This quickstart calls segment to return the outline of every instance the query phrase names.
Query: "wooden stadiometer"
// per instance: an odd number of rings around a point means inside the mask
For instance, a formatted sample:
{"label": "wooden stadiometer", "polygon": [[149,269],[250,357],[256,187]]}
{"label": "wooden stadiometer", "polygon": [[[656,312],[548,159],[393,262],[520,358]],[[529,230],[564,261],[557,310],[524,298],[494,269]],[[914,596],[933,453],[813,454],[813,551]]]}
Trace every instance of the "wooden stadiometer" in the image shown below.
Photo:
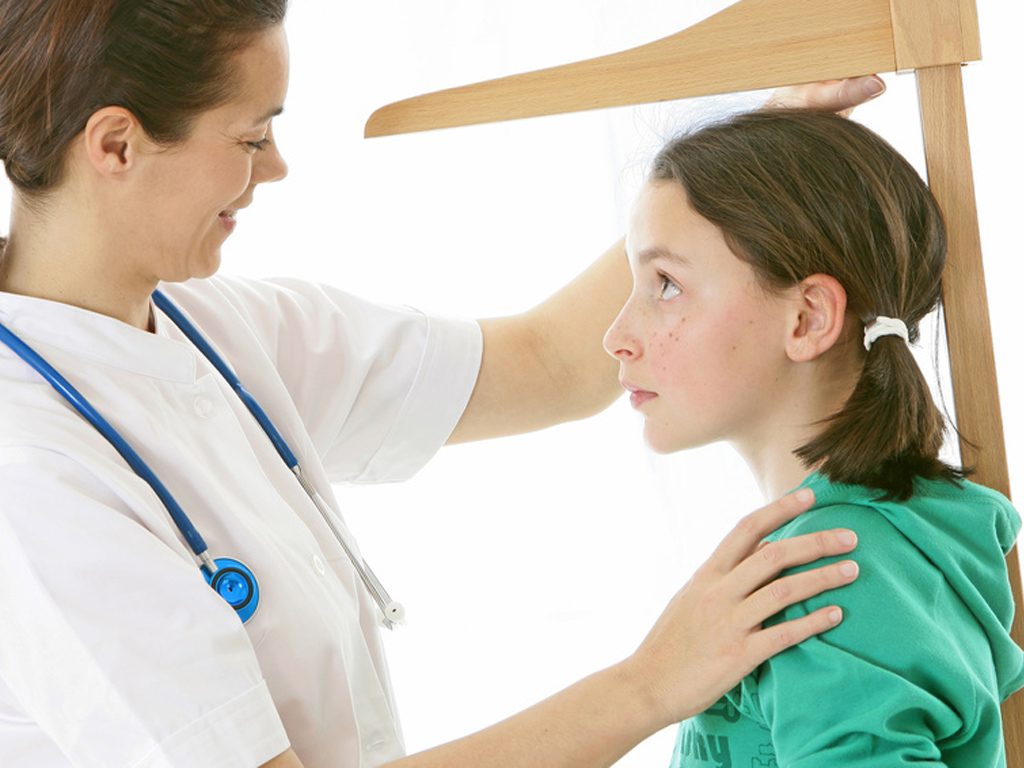
{"label": "wooden stadiometer", "polygon": [[[949,255],[942,282],[958,430],[978,448],[960,440],[962,463],[977,468],[973,480],[1010,495],[972,175],[960,65],[982,58],[975,0],[741,0],[721,12],[672,36],[620,53],[411,98],[376,110],[367,123],[365,135],[372,137],[578,111],[774,87],[894,71],[915,71],[929,184],[945,215],[949,238]],[[1017,694],[1002,705],[1008,768],[1024,768],[1024,696]],[[1015,545],[1006,561],[1016,607],[1011,636],[1024,647],[1024,617],[1019,560]]]}

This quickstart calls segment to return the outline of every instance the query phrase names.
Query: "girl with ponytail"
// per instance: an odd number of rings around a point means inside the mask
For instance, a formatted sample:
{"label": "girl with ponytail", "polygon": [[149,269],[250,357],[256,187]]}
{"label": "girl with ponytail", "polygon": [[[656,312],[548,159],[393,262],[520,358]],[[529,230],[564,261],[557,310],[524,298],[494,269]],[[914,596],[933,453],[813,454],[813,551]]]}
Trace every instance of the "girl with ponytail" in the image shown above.
{"label": "girl with ponytail", "polygon": [[[774,498],[799,485],[815,490],[816,508],[766,537],[772,542],[841,525],[858,533],[860,576],[838,599],[847,616],[859,618],[766,661],[711,708],[681,724],[672,766],[739,765],[865,768],[886,765],[1005,766],[999,703],[1024,685],[1024,653],[1009,636],[1013,605],[1004,559],[1020,531],[1020,518],[1004,496],[964,479],[967,471],[939,460],[945,424],[908,346],[918,339],[920,321],[939,304],[946,245],[942,216],[929,190],[906,160],[869,129],[833,114],[806,110],[773,110],[741,115],[674,139],[659,152],[631,217],[627,246],[634,277],[633,293],[605,337],[605,349],[620,362],[620,380],[645,418],[645,438],[655,451],[669,452],[725,440],[745,458],[766,496]],[[764,626],[812,612],[822,604],[814,597],[777,613]]]}

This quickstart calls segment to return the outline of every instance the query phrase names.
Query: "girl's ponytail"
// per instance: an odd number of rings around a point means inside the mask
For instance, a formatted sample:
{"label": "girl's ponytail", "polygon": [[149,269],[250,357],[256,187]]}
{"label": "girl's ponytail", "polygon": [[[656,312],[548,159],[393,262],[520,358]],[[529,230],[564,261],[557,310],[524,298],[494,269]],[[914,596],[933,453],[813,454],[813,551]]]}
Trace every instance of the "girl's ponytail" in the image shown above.
{"label": "girl's ponytail", "polygon": [[914,477],[961,479],[965,473],[940,462],[937,457],[944,437],[944,419],[934,403],[926,382],[906,342],[897,336],[886,336],[875,340],[866,354],[861,374],[853,391],[842,409],[828,420],[822,433],[794,452],[808,466],[820,466],[820,471],[835,482],[864,485],[884,490],[890,498],[904,499],[912,495]]}

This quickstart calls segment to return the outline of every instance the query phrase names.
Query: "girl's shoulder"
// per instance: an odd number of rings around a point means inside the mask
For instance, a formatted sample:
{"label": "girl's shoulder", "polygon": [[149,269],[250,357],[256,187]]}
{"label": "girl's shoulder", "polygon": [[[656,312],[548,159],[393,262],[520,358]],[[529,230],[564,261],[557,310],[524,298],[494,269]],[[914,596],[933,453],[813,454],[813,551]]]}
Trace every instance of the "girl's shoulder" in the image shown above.
{"label": "girl's shoulder", "polygon": [[861,569],[857,580],[839,589],[818,595],[789,610],[788,619],[836,603],[847,613],[843,623],[829,634],[852,649],[873,645],[875,639],[899,627],[901,635],[940,654],[944,643],[956,645],[973,644],[971,651],[997,655],[1006,678],[1016,680],[1023,656],[1008,634],[1015,610],[1006,557],[1015,542],[1022,521],[1005,496],[976,484],[926,480],[916,485],[914,496],[905,500],[886,500],[876,491],[855,486],[841,486],[813,477],[809,483],[817,493],[816,506],[771,534],[767,540],[776,541],[835,528],[851,528],[858,536],[857,548],[844,557],[831,557],[787,570],[787,576],[844,559],[854,559]]}
{"label": "girl's shoulder", "polygon": [[837,680],[855,680],[881,698],[887,684],[904,686],[903,694],[892,693],[892,697],[927,694],[927,701],[957,702],[966,722],[976,722],[978,702],[986,701],[989,712],[998,712],[998,702],[1024,684],[1024,653],[1009,634],[1015,608],[1005,560],[1018,532],[1021,520],[1004,495],[974,483],[920,482],[913,496],[905,500],[887,500],[871,489],[831,484],[825,479],[812,477],[808,483],[816,492],[816,506],[772,533],[767,540],[776,541],[835,528],[850,528],[858,535],[857,547],[845,556],[826,558],[783,571],[785,576],[850,558],[858,563],[861,572],[854,582],[795,603],[764,622],[765,627],[801,617],[832,604],[843,608],[842,624],[770,659],[746,684],[746,694],[766,692],[760,685],[768,681],[769,692],[783,685],[817,703],[818,697],[808,695],[809,670],[827,670]]}

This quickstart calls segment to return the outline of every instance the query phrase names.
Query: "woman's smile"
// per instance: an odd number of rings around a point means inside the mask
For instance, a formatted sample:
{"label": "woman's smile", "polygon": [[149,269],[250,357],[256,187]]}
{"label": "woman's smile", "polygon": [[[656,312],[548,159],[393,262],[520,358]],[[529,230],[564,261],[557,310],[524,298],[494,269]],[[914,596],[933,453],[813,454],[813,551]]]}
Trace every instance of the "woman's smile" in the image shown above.
{"label": "woman's smile", "polygon": [[229,234],[234,231],[237,224],[236,217],[237,211],[224,211],[219,214],[219,220]]}

